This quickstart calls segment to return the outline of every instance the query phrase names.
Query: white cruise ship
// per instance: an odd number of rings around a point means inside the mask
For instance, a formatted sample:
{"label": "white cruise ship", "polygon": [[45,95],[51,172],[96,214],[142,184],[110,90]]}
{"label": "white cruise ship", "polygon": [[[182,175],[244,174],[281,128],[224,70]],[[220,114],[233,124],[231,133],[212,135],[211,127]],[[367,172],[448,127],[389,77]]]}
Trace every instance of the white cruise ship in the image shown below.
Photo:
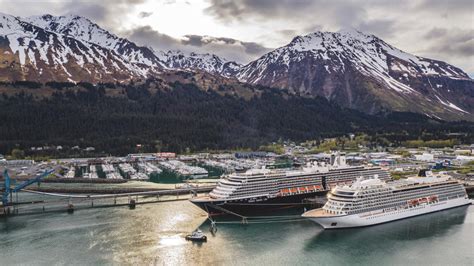
{"label": "white cruise ship", "polygon": [[237,173],[231,174],[220,179],[216,187],[206,196],[199,197],[191,199],[191,202],[195,204],[207,212],[212,214],[223,212],[223,209],[240,214],[260,214],[264,211],[283,208],[294,207],[299,207],[303,208],[303,203],[304,199],[324,194],[329,190],[339,184],[349,184],[359,177],[367,177],[378,176],[381,180],[386,180],[390,179],[390,175],[387,170],[377,167],[351,166],[347,165],[343,155],[337,155],[333,160],[332,164],[310,164],[300,169],[289,170],[259,169],[251,169],[244,173]]}
{"label": "white cruise ship", "polygon": [[466,191],[462,184],[443,173],[435,175],[427,171],[425,177],[411,177],[407,179],[389,182],[385,182],[377,178],[359,178],[352,185],[336,186],[328,195],[328,200],[323,208],[311,210],[301,215],[321,225],[324,229],[359,227],[378,224],[443,210],[470,204]]}

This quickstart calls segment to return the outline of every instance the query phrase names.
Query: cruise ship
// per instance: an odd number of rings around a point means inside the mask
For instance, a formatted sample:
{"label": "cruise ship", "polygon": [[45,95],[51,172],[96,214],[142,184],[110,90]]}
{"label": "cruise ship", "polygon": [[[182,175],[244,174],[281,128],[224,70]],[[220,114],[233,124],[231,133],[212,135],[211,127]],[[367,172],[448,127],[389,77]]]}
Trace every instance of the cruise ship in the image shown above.
{"label": "cruise ship", "polygon": [[194,198],[190,201],[210,214],[221,213],[233,213],[241,215],[259,214],[272,209],[305,206],[302,200],[319,195],[323,195],[338,184],[349,184],[360,177],[371,177],[376,176],[383,181],[391,178],[387,170],[377,167],[353,166],[346,165],[345,155],[333,155],[330,163],[313,163],[299,169],[289,170],[267,169],[252,169],[242,173],[236,173],[225,176],[220,179],[216,187],[206,196]]}
{"label": "cruise ship", "polygon": [[429,213],[470,204],[466,191],[463,185],[444,173],[434,174],[429,171],[420,176],[389,182],[385,182],[377,178],[358,178],[352,185],[337,186],[328,193],[328,200],[323,208],[311,210],[301,215],[317,223],[326,229],[358,227],[369,226]]}

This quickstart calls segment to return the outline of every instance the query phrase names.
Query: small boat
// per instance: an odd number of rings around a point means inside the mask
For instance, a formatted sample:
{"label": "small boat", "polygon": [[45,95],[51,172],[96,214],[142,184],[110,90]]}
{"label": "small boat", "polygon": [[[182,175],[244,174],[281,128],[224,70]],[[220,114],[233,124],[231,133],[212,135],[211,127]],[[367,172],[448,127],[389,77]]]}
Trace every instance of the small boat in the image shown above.
{"label": "small boat", "polygon": [[191,234],[186,236],[185,239],[191,241],[197,241],[206,242],[207,240],[207,236],[203,234],[203,232],[202,231],[198,229]]}

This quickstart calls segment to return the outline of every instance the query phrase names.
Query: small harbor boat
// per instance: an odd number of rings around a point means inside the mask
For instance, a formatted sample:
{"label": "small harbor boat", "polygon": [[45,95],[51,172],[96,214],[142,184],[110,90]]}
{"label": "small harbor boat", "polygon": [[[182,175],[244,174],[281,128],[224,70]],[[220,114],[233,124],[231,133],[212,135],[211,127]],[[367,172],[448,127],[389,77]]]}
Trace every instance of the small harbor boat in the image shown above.
{"label": "small harbor boat", "polygon": [[191,234],[186,236],[185,239],[189,241],[204,242],[208,241],[207,240],[207,237],[202,231],[198,229]]}

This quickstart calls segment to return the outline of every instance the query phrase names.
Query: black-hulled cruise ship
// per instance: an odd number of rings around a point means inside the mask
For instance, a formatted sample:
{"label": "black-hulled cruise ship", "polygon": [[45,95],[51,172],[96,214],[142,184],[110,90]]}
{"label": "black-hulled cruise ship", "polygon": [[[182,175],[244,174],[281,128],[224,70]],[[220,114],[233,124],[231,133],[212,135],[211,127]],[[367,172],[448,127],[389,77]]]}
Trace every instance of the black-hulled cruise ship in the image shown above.
{"label": "black-hulled cruise ship", "polygon": [[206,196],[191,199],[191,202],[195,204],[210,214],[231,212],[243,215],[257,214],[263,211],[292,207],[304,207],[304,199],[324,194],[324,193],[337,185],[350,184],[356,179],[360,177],[368,178],[377,177],[382,180],[390,180],[390,175],[387,170],[377,167],[351,166],[346,164],[345,156],[339,155],[333,158],[333,164],[318,163],[314,163],[300,169],[290,170],[252,169],[244,173],[236,173],[225,176],[220,179],[216,187]]}

